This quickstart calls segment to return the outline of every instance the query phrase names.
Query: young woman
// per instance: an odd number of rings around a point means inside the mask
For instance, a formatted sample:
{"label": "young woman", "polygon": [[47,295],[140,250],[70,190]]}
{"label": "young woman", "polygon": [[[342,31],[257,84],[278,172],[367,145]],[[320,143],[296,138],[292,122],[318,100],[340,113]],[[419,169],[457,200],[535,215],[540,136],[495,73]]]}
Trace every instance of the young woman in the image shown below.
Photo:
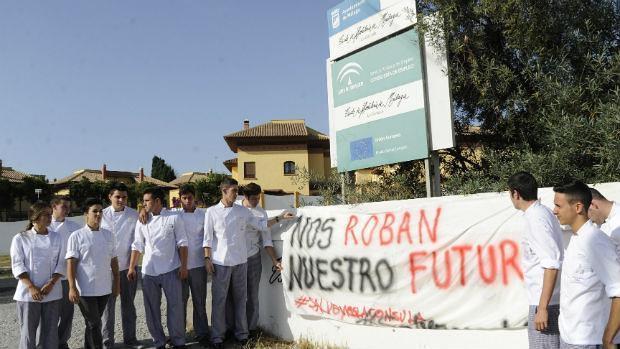
{"label": "young woman", "polygon": [[[19,279],[14,298],[17,303],[17,313],[20,326],[20,349],[32,349],[36,348],[51,349],[58,349],[58,325],[60,302],[62,295],[62,288],[56,283],[65,274],[64,247],[61,236],[57,233],[47,229],[51,221],[51,208],[48,204],[36,203],[29,208],[29,223],[26,230],[14,236],[12,240],[10,251],[13,276]],[[36,341],[38,329],[40,333],[38,344]]]}
{"label": "young woman", "polygon": [[67,277],[69,284],[69,299],[79,306],[81,312],[84,317],[86,326],[84,348],[103,348],[102,331],[102,322],[101,317],[110,296],[114,297],[118,296],[120,289],[119,271],[114,238],[111,231],[100,228],[103,208],[100,201],[96,199],[87,199],[84,206],[86,225],[82,228],[72,233],[69,239],[66,256],[67,262]]}

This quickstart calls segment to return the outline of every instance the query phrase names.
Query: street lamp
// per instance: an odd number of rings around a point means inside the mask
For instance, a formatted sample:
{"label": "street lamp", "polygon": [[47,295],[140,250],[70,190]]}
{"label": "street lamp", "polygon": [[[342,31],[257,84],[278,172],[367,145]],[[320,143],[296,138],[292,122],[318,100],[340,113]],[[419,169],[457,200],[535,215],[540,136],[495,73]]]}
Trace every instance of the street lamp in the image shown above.
{"label": "street lamp", "polygon": [[37,195],[37,200],[40,200],[40,194],[42,193],[42,189],[38,189],[38,188],[34,190]]}

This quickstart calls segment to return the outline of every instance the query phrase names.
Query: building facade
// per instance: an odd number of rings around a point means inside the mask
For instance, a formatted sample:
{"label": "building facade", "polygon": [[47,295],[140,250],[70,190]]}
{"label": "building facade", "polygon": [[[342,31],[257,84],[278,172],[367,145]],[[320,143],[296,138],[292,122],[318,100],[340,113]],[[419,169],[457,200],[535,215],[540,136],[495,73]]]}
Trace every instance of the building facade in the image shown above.
{"label": "building facade", "polygon": [[323,178],[330,173],[329,137],[305,125],[305,121],[301,119],[291,120],[274,120],[251,128],[248,120],[244,120],[243,129],[223,137],[230,148],[238,156],[223,163],[241,185],[254,182],[260,185],[266,193],[292,194],[298,192],[303,195],[313,195],[312,182],[295,180],[301,178],[300,173],[312,173],[315,178]]}

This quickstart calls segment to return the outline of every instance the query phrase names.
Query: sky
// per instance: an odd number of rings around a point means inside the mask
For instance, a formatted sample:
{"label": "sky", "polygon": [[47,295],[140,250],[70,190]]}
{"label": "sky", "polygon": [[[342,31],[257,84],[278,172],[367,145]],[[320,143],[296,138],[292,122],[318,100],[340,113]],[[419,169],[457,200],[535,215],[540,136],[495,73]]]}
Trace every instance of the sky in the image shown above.
{"label": "sky", "polygon": [[108,170],[138,171],[141,166],[149,174],[153,155],[158,155],[173,167],[177,174],[194,171],[228,172],[221,162],[236,156],[225,143],[223,136],[241,129],[243,120],[248,118],[252,127],[275,119],[305,119],[307,125],[328,134],[328,117],[325,64],[328,54],[328,28],[326,11],[341,0],[267,1],[164,1],[160,0],[110,1],[58,1],[0,1],[0,158],[3,164],[23,172],[46,175],[48,179],[61,178],[83,168],[100,169],[105,162]]}

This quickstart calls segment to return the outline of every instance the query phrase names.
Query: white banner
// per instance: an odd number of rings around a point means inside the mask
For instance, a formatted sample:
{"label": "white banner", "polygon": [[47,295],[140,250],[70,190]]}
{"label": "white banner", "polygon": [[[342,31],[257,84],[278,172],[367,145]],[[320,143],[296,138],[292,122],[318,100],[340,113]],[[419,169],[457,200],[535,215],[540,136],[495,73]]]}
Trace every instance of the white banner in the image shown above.
{"label": "white banner", "polygon": [[[528,308],[520,263],[520,240],[523,224],[521,212],[513,208],[506,192],[474,195],[373,203],[351,206],[309,207],[298,209],[299,222],[290,226],[283,235],[284,266],[283,285],[288,311],[300,315],[313,315],[354,324],[416,328],[467,329],[495,329],[524,327]],[[620,183],[611,183],[596,187],[611,198],[620,198]],[[543,204],[552,207],[553,193],[549,187],[539,191]]]}
{"label": "white banner", "polygon": [[352,25],[346,29],[336,33],[329,38],[330,50],[330,59],[334,60],[383,38],[415,24],[417,20],[416,15],[416,6],[414,0],[404,0],[381,11],[357,23]]}

